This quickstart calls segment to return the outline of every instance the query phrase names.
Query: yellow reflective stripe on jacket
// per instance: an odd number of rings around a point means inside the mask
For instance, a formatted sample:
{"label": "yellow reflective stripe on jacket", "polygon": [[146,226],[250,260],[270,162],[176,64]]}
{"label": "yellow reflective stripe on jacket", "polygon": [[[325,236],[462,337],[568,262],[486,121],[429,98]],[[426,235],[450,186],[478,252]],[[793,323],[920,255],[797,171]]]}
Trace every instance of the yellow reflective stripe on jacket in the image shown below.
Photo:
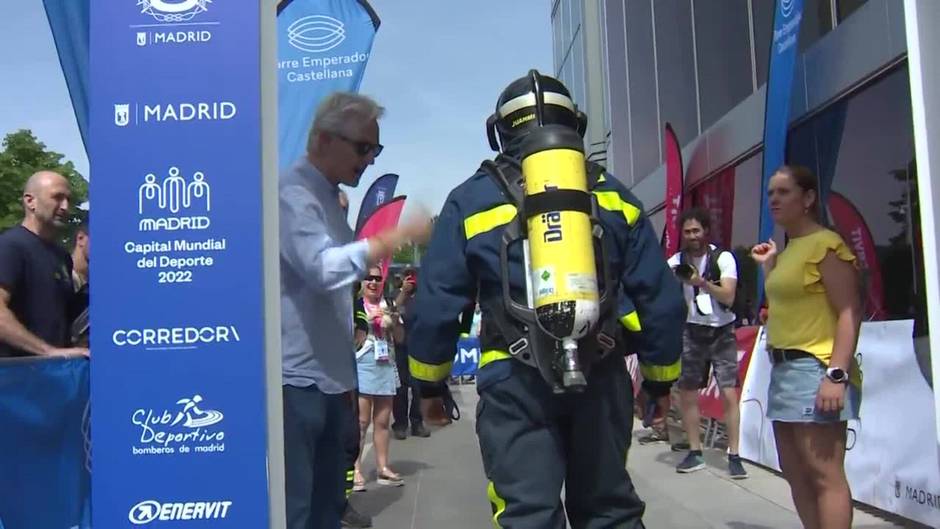
{"label": "yellow reflective stripe on jacket", "polygon": [[628,330],[632,332],[638,332],[642,331],[642,327],[637,313],[638,312],[634,311],[628,314],[627,314],[620,318],[621,324]]}
{"label": "yellow reflective stripe on jacket", "polygon": [[633,226],[639,218],[641,211],[640,209],[624,201],[617,191],[593,191],[598,201],[598,205],[603,209],[614,212],[621,212],[624,216],[629,226]]}
{"label": "yellow reflective stripe on jacket", "polygon": [[412,377],[425,382],[438,382],[444,380],[449,376],[452,369],[452,360],[440,365],[428,364],[417,360],[413,357],[409,357],[409,367]]}
{"label": "yellow reflective stripe on jacket", "polygon": [[676,361],[675,363],[666,366],[654,365],[640,364],[641,373],[644,379],[656,382],[670,382],[678,379],[681,371],[681,361]]}
{"label": "yellow reflective stripe on jacket", "polygon": [[488,364],[497,361],[501,360],[510,359],[511,355],[507,352],[498,350],[490,350],[482,352],[478,365],[478,369],[481,369]]}
{"label": "yellow reflective stripe on jacket", "polygon": [[495,489],[495,486],[493,482],[489,482],[487,492],[488,497],[492,505],[493,515],[492,519],[494,528],[497,529],[501,529],[501,525],[499,523],[499,517],[502,515],[506,508],[506,501],[498,495]]}
{"label": "yellow reflective stripe on jacket", "polygon": [[464,227],[466,239],[469,240],[476,236],[494,229],[510,222],[516,215],[517,210],[515,206],[511,204],[504,204],[485,211],[473,214],[464,220]]}

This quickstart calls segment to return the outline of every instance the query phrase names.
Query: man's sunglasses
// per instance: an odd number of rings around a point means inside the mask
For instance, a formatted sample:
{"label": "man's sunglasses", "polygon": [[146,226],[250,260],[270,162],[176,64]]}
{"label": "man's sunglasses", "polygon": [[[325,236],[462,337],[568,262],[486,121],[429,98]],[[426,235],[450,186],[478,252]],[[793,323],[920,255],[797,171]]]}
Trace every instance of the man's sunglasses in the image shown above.
{"label": "man's sunglasses", "polygon": [[352,145],[359,156],[365,156],[371,153],[376,159],[381,153],[384,148],[384,146],[380,144],[375,144],[364,141],[355,140],[344,135],[335,132],[335,136],[343,140]]}
{"label": "man's sunglasses", "polygon": [[382,281],[382,277],[377,275],[369,275],[364,278],[365,283],[366,282],[380,282]]}

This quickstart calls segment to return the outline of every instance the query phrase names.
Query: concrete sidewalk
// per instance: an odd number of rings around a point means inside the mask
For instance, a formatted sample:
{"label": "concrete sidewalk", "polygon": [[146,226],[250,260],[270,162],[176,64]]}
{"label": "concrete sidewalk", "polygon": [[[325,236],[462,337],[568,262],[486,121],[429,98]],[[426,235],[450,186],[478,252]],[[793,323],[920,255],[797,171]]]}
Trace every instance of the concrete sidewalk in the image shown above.
{"label": "concrete sidewalk", "polygon": [[[434,431],[429,439],[408,438],[404,441],[392,441],[390,452],[391,466],[405,477],[406,485],[398,488],[381,487],[374,482],[374,455],[369,451],[365,468],[369,491],[353,495],[353,504],[363,512],[374,517],[374,527],[378,529],[475,529],[492,527],[490,510],[475,431],[476,386],[464,385],[451,388],[464,417],[451,425]],[[628,466],[639,494],[648,503],[644,523],[648,528],[795,529],[802,527],[794,510],[786,482],[775,474],[751,465],[746,465],[751,476],[748,480],[736,481],[728,480],[724,454],[717,451],[706,453],[709,469],[688,475],[675,473],[675,466],[685,454],[672,452],[667,444],[640,446],[635,440],[629,456]],[[856,509],[853,527],[857,529],[875,529],[898,527],[922,527],[915,524],[899,525]]]}

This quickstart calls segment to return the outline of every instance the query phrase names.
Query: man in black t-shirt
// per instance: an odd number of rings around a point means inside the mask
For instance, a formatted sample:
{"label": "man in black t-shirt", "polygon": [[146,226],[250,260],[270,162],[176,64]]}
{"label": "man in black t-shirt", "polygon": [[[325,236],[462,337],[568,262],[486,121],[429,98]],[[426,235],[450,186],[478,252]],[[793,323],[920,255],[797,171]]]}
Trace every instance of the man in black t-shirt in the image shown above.
{"label": "man in black t-shirt", "polygon": [[51,356],[88,355],[87,348],[69,346],[69,334],[73,313],[72,302],[74,294],[72,279],[72,262],[68,253],[56,244],[55,237],[67,223],[71,201],[71,192],[68,182],[62,175],[48,171],[42,171],[30,176],[23,193],[24,217],[23,223],[0,234],[0,357],[36,355]]}

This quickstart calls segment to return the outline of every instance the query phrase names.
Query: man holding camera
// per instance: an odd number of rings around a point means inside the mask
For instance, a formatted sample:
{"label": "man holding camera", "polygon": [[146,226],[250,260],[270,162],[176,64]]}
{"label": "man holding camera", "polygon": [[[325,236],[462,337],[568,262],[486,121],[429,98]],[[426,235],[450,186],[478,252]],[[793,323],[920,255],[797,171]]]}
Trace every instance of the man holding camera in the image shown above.
{"label": "man holding camera", "polygon": [[682,368],[678,382],[681,398],[682,421],[689,440],[690,450],[687,456],[677,467],[678,473],[691,473],[705,468],[699,431],[700,416],[698,402],[699,390],[707,386],[711,366],[721,393],[729,442],[728,465],[731,479],[745,479],[747,475],[738,453],[739,434],[738,379],[737,348],[734,331],[735,314],[731,310],[734,300],[737,281],[737,269],[734,256],[730,252],[721,250],[709,243],[710,217],[706,210],[695,208],[682,213],[678,220],[681,237],[681,251],[670,258],[668,262],[682,282],[686,301],[689,308],[683,336]]}

